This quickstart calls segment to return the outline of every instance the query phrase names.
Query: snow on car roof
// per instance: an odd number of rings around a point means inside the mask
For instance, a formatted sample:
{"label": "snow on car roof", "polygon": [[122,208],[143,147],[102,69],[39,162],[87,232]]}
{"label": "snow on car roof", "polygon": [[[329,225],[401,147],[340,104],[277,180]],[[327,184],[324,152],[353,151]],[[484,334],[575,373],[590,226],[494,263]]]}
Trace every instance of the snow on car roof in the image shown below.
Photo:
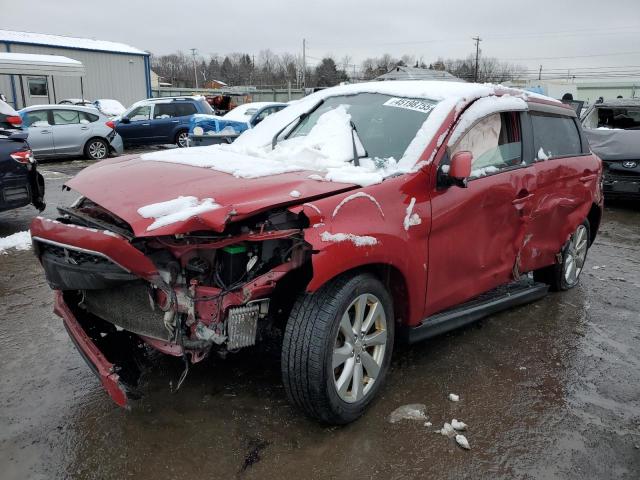
{"label": "snow on car roof", "polygon": [[[248,115],[252,115],[259,109],[270,106],[287,105],[280,102],[250,102],[238,106],[230,111],[224,115],[225,119],[231,120],[244,121],[246,122],[249,119],[245,118]],[[253,108],[255,110],[250,112]]]}
{"label": "snow on car roof", "polygon": [[[540,95],[531,95],[527,92],[490,84],[478,84],[437,81],[394,81],[345,85],[322,90],[302,99],[290,103],[288,107],[267,117],[257,126],[244,132],[233,144],[157,152],[142,155],[143,160],[186,164],[226,172],[238,177],[252,178],[302,170],[312,170],[324,173],[323,180],[358,184],[363,186],[381,182],[387,177],[412,171],[420,166],[420,156],[434,139],[442,124],[452,111],[458,110],[478,98],[489,97],[487,103],[482,105],[481,113],[490,110],[493,103],[507,104],[508,108],[526,109],[526,100],[532,98],[541,99]],[[353,157],[350,117],[346,109],[337,108],[323,114],[305,138],[280,142],[275,149],[270,148],[273,137],[302,114],[311,110],[322,100],[330,97],[354,95],[362,93],[374,93],[404,98],[428,99],[436,103],[400,159],[389,158],[376,162],[371,159],[362,159],[358,167],[347,161]],[[559,102],[548,97],[543,97],[545,101]],[[312,158],[311,162],[305,162],[303,158]]]}
{"label": "snow on car roof", "polygon": [[19,31],[4,30],[0,30],[0,42],[55,46],[79,49],[133,54],[140,55],[149,55],[147,52],[122,43],[84,38]]}

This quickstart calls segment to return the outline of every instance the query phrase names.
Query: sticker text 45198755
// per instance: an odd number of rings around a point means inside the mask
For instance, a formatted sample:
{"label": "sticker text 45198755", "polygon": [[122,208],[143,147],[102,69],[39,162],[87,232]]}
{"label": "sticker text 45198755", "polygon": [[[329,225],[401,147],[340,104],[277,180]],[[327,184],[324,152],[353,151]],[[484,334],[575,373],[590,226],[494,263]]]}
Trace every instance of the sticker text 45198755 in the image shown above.
{"label": "sticker text 45198755", "polygon": [[391,98],[382,105],[386,106],[395,107],[417,111],[425,113],[429,113],[434,109],[434,104],[424,100],[403,98]]}

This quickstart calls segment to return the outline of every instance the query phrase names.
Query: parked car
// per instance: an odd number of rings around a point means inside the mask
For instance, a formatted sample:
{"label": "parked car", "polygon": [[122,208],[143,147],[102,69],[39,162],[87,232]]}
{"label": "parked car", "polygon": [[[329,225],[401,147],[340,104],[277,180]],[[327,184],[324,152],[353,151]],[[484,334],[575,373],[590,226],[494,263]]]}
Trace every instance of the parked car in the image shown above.
{"label": "parked car", "polygon": [[223,116],[209,115],[194,115],[190,122],[189,134],[190,146],[202,146],[221,143],[231,143],[244,131],[254,127],[262,121],[268,116],[281,110],[287,106],[287,103],[269,102],[251,102],[238,106]]}
{"label": "parked car", "polygon": [[640,99],[617,99],[594,104],[586,111],[582,121],[585,132],[592,149],[603,160],[604,170],[604,195],[611,198],[622,197],[640,199]]}
{"label": "parked car", "polygon": [[58,104],[63,105],[70,105],[89,106],[93,106],[93,102],[90,100],[83,99],[77,98],[68,98],[70,99],[65,99],[58,102]]}
{"label": "parked car", "polygon": [[122,139],[115,129],[115,123],[94,108],[88,107],[65,105],[38,105],[20,109],[20,114],[23,118],[24,126],[28,131],[28,139],[35,156],[39,158],[54,158],[83,155],[87,158],[93,160],[102,160],[106,158],[112,153],[120,154],[124,151]]}
{"label": "parked car", "polygon": [[32,204],[40,211],[45,208],[44,197],[45,187],[43,178],[37,170],[37,163],[27,141],[27,133],[17,128],[21,123],[19,114],[5,102],[0,99],[0,212]]}
{"label": "parked car", "polygon": [[116,130],[122,137],[126,146],[135,145],[170,144],[174,143],[180,147],[188,147],[189,121],[194,114],[213,114],[213,110],[202,96],[190,96],[188,97],[170,97],[142,100],[129,108],[116,123]]}
{"label": "parked car", "polygon": [[109,117],[118,117],[124,113],[126,109],[119,101],[112,99],[99,99],[92,102],[92,106],[98,109],[100,112]]}
{"label": "parked car", "polygon": [[359,418],[383,386],[396,340],[419,341],[498,311],[543,297],[549,288],[563,291],[577,285],[588,251],[597,233],[602,213],[601,162],[590,150],[573,109],[555,100],[504,87],[450,82],[397,82],[339,86],[318,92],[265,119],[230,145],[156,152],[122,162],[114,159],[84,170],[66,184],[82,196],[73,207],[62,209],[59,222],[38,218],[30,225],[36,252],[55,295],[55,311],[113,399],[122,406],[136,387],[138,344],[196,363],[214,351],[223,355],[256,345],[279,345],[283,381],[290,401],[316,420],[340,425]]}

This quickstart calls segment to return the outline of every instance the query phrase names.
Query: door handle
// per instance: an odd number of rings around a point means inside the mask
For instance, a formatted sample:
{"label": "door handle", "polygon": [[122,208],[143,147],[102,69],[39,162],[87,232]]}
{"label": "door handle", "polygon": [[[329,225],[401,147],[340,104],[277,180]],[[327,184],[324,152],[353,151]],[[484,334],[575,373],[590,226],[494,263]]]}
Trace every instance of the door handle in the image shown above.
{"label": "door handle", "polygon": [[52,131],[44,130],[40,132],[42,133],[40,134],[50,134],[51,132]]}
{"label": "door handle", "polygon": [[144,126],[148,126],[151,124],[147,123],[143,123],[140,125]]}
{"label": "door handle", "polygon": [[534,194],[530,193],[523,196],[519,197],[513,200],[512,203],[513,205],[518,206],[523,204],[530,200],[534,197]]}
{"label": "door handle", "polygon": [[179,123],[179,120],[172,120],[171,123]]}
{"label": "door handle", "polygon": [[86,127],[81,127],[81,130],[87,130],[90,128]]}
{"label": "door handle", "polygon": [[597,175],[595,174],[590,174],[592,175],[587,175],[579,178],[580,182],[585,183],[587,183],[597,178]]}

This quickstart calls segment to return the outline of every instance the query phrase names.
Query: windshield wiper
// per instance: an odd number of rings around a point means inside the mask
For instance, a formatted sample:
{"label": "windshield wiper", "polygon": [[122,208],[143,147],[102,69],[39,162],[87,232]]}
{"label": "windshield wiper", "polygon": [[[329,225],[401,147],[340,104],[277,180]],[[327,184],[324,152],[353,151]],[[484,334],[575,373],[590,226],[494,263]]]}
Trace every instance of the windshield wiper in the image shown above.
{"label": "windshield wiper", "polygon": [[289,122],[272,137],[272,143],[271,141],[272,150],[274,149],[278,141],[278,137],[293,123],[297,121],[298,125],[319,107],[324,103],[324,99],[316,104],[313,108],[306,112],[302,113]]}
{"label": "windshield wiper", "polygon": [[352,159],[354,166],[361,166],[359,161],[360,157],[358,153],[356,142],[356,136],[358,136],[360,143],[365,151],[364,157],[367,157],[368,155],[364,146],[358,134],[356,126],[353,121],[350,120],[351,131],[352,137],[353,155],[353,159]]}

